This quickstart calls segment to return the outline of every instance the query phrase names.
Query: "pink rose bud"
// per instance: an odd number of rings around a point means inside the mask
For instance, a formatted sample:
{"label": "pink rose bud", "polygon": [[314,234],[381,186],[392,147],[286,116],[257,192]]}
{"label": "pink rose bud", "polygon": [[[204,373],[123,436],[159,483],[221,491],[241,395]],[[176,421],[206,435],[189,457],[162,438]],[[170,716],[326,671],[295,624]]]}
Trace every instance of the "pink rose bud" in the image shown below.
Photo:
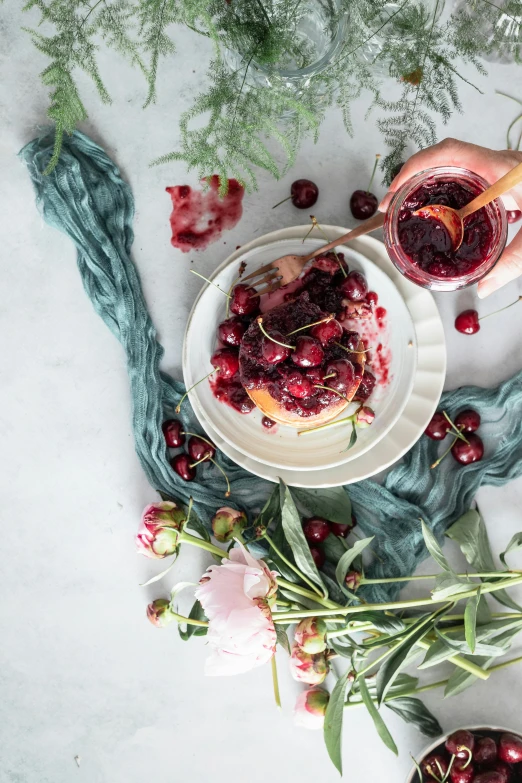
{"label": "pink rose bud", "polygon": [[175,553],[178,543],[179,532],[185,520],[185,513],[174,502],[167,501],[148,505],[143,512],[140,526],[136,538],[137,551],[150,558],[163,558]]}
{"label": "pink rose bud", "polygon": [[147,617],[154,626],[162,628],[170,624],[175,618],[174,614],[170,611],[170,601],[167,599],[157,599],[147,606]]}
{"label": "pink rose bud", "polygon": [[235,538],[239,537],[248,524],[247,518],[244,512],[235,510],[229,507],[222,507],[217,511],[212,520],[212,528],[214,536],[216,540],[223,543],[228,542]]}
{"label": "pink rose bud", "polygon": [[313,655],[305,652],[300,648],[298,644],[294,643],[290,659],[290,670],[293,678],[298,681],[306,683],[310,685],[320,685],[325,679],[328,672],[328,665],[324,651]]}
{"label": "pink rose bud", "polygon": [[298,624],[294,635],[294,639],[297,645],[305,652],[311,654],[322,653],[326,648],[326,636],[327,628],[325,622],[320,618],[305,618]]}
{"label": "pink rose bud", "polygon": [[360,584],[362,576],[362,574],[356,570],[352,570],[347,573],[345,577],[345,582],[346,586],[349,590],[356,591]]}
{"label": "pink rose bud", "polygon": [[301,727],[314,730],[323,728],[325,714],[330,696],[328,692],[322,688],[317,687],[313,687],[298,696],[294,710],[294,720],[295,724]]}
{"label": "pink rose bud", "polygon": [[369,427],[372,423],[375,417],[375,413],[370,407],[366,406],[362,406],[356,413],[356,417],[355,421],[356,425],[360,428],[365,428]]}

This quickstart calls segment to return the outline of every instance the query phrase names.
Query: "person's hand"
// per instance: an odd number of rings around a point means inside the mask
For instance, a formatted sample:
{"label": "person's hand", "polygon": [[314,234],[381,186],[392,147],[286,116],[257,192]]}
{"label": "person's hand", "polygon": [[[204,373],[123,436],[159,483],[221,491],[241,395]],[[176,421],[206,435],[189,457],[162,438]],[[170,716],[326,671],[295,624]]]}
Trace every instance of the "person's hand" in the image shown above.
{"label": "person's hand", "polygon": [[[404,165],[391,184],[388,192],[379,206],[380,212],[385,212],[394,193],[411,177],[422,170],[438,166],[457,166],[471,170],[484,178],[488,183],[492,184],[522,161],[522,152],[510,150],[497,151],[449,138],[433,146],[414,154]],[[522,274],[522,228],[503,253],[495,267],[478,285],[478,296],[484,298]],[[522,211],[522,184],[509,191],[519,207]]]}

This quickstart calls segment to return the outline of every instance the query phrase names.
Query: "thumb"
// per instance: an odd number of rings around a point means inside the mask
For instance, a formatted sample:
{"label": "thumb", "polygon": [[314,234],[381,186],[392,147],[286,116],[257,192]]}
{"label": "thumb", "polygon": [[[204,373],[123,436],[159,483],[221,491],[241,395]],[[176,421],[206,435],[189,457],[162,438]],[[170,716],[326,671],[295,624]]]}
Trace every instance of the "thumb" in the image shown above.
{"label": "thumb", "polygon": [[522,230],[520,230],[513,240],[504,251],[499,261],[490,273],[482,280],[478,283],[478,297],[484,298],[515,279],[522,274]]}

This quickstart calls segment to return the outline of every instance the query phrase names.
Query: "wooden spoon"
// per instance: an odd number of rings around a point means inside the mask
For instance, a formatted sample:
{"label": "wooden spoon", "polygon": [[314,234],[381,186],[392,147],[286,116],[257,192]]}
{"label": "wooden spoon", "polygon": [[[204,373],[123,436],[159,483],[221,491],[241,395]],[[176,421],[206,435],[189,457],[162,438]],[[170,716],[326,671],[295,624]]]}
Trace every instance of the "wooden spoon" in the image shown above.
{"label": "wooden spoon", "polygon": [[421,218],[435,220],[443,225],[451,240],[453,251],[457,251],[462,243],[464,234],[463,219],[470,215],[505,193],[516,185],[522,182],[522,162],[462,208],[457,210],[445,205],[428,205],[417,210],[412,214]]}

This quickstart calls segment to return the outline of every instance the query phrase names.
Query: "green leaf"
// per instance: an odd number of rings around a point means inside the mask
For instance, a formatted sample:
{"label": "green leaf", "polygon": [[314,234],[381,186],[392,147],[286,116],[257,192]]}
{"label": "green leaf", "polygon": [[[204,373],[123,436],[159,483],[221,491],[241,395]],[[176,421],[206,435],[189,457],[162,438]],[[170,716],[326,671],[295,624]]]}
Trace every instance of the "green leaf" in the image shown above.
{"label": "green leaf", "polygon": [[345,644],[341,643],[347,638],[345,637],[340,637],[336,639],[330,639],[328,642],[328,646],[334,650],[338,654],[342,657],[349,659],[351,659],[353,655],[354,651],[354,647],[349,644]]}
{"label": "green leaf", "polygon": [[[495,644],[490,644],[479,641],[475,641],[475,655],[496,656],[503,655],[509,645],[505,643],[506,639]],[[454,639],[448,636],[443,635],[438,629],[435,629],[436,633],[440,640],[446,644],[447,648],[452,650],[454,654],[469,654],[469,647],[467,639]],[[513,634],[507,638],[511,640]]]}
{"label": "green leaf", "polygon": [[336,570],[336,579],[342,590],[346,593],[352,595],[345,587],[344,582],[346,575],[349,570],[352,563],[373,540],[374,536],[356,541],[352,547],[344,552],[337,565]]}
{"label": "green leaf", "polygon": [[281,508],[282,525],[286,539],[293,553],[296,564],[303,574],[309,578],[322,589],[327,597],[327,592],[321,577],[311,555],[309,545],[304,535],[300,518],[292,496],[288,488],[280,478]]}
{"label": "green leaf", "polygon": [[474,588],[478,587],[478,583],[474,583],[469,580],[463,579],[457,576],[453,573],[444,572],[438,575],[435,581],[435,585],[432,591],[432,598],[436,600],[448,598],[452,596],[456,596],[460,593],[466,592]]}
{"label": "green leaf", "polygon": [[386,706],[397,714],[407,722],[416,726],[423,735],[430,737],[436,737],[442,734],[442,728],[436,719],[426,707],[420,699],[412,697],[398,697],[390,701],[386,701]]}
{"label": "green leaf", "polygon": [[278,516],[281,508],[281,503],[279,486],[276,486],[270,495],[260,513],[254,523],[256,525],[263,525],[268,527],[273,520]]}
{"label": "green leaf", "polygon": [[387,612],[369,611],[358,613],[356,617],[358,622],[371,622],[378,631],[389,634],[402,631],[406,628],[405,623],[399,618]]}
{"label": "green leaf", "polygon": [[347,605],[347,597],[343,593],[336,581],[333,580],[324,570],[324,565],[322,570],[321,575],[326,586],[327,587],[330,599],[342,605]]}
{"label": "green leaf", "polygon": [[380,737],[386,746],[398,756],[398,751],[394,741],[383,719],[369,693],[364,677],[359,677],[358,679],[361,696],[364,703],[374,723]]}
{"label": "green leaf", "polygon": [[345,700],[348,689],[351,684],[348,679],[349,671],[339,678],[331,694],[325,714],[324,729],[324,739],[327,750],[331,760],[338,771],[342,776],[342,730]]}
{"label": "green leaf", "polygon": [[512,552],[522,549],[522,531],[513,535],[505,551],[500,554],[500,559],[507,568],[507,564],[505,559],[505,555]]}
{"label": "green leaf", "polygon": [[439,638],[431,644],[421,664],[416,667],[420,670],[425,669],[438,664],[450,658],[455,655],[455,651],[448,645],[446,643],[444,639]]}
{"label": "green leaf", "polygon": [[336,565],[348,547],[339,537],[330,534],[321,546],[327,561]]}
{"label": "green leaf", "polygon": [[482,626],[488,624],[492,621],[492,614],[487,601],[486,596],[481,595],[478,606],[477,613],[477,625]]}
{"label": "green leaf", "polygon": [[277,643],[284,648],[289,655],[291,654],[291,650],[290,645],[287,634],[285,629],[281,623],[277,623],[275,626],[276,635]]}
{"label": "green leaf", "polygon": [[[179,634],[182,640],[187,641],[192,636],[203,636],[207,634],[207,627],[187,624],[186,629],[182,629],[182,625],[178,625]],[[202,620],[206,621],[207,619],[200,602],[196,600],[189,614],[189,619]]]}
{"label": "green leaf", "polygon": [[[451,675],[445,688],[444,695],[445,698],[461,693],[475,683],[478,678],[475,675],[464,670],[457,666]],[[474,659],[470,656],[463,655],[463,658],[470,661],[484,669],[488,668],[494,660],[494,658],[483,657]]]}
{"label": "green leaf", "polygon": [[342,487],[335,487],[331,488],[310,489],[306,490],[299,488],[292,488],[292,494],[295,498],[298,505],[303,508],[305,512],[312,516],[320,516],[325,518],[332,522],[343,524],[350,524],[352,511],[350,498],[346,490]]}
{"label": "green leaf", "polygon": [[431,530],[427,526],[423,520],[421,520],[422,531],[425,544],[432,557],[444,571],[453,572],[446,558],[443,553],[441,548]]}
{"label": "green leaf", "polygon": [[343,453],[350,450],[356,443],[358,438],[358,434],[355,422],[352,422],[352,429],[349,442],[347,447],[343,451]]}
{"label": "green leaf", "polygon": [[476,644],[476,635],[477,615],[479,603],[481,597],[480,587],[476,595],[467,601],[464,614],[464,621],[466,641],[471,652],[474,653]]}

